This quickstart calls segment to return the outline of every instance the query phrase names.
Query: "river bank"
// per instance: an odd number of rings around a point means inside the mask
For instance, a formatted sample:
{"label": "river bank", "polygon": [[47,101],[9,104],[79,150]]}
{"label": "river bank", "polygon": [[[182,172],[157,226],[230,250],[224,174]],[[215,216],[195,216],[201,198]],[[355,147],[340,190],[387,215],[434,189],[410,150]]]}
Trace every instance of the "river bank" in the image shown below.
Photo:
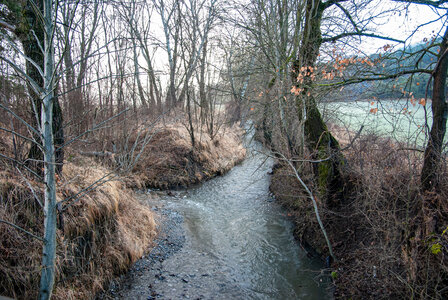
{"label": "river bank", "polygon": [[[105,154],[92,149],[69,148],[64,173],[58,177],[58,200],[70,199],[58,221],[57,275],[53,299],[89,299],[106,287],[112,278],[124,273],[139,259],[154,247],[163,246],[164,240],[153,241],[161,231],[159,211],[152,212],[149,206],[139,200],[134,191],[138,188],[170,188],[188,186],[226,172],[246,156],[241,140],[242,131],[238,127],[224,128],[212,139],[204,132],[195,132],[197,139],[196,148],[192,149],[191,141],[183,125],[179,123],[157,128],[157,132],[149,143],[132,174],[115,172],[118,162],[116,154],[105,156],[96,154]],[[40,276],[41,242],[19,231],[5,223],[0,223],[0,295],[21,299],[36,298]],[[43,233],[43,214],[37,199],[43,199],[43,186],[28,176],[21,173],[10,164],[5,163],[0,174],[0,219],[13,223],[39,236]],[[1,145],[7,147],[4,153],[13,153],[10,137],[2,137]],[[95,157],[86,157],[83,153],[93,153]],[[94,147],[99,142],[91,142]],[[92,136],[93,140],[101,137]]]}
{"label": "river bank", "polygon": [[127,186],[136,189],[150,188],[155,189],[173,189],[184,188],[204,181],[227,172],[234,166],[242,161],[245,157],[246,151],[242,143],[243,130],[237,125],[221,128],[220,132],[212,139],[205,128],[196,128],[195,134],[195,144],[193,148],[191,137],[186,127],[181,124],[172,124],[155,129],[151,141],[147,146],[132,172],[126,179]]}
{"label": "river bank", "polygon": [[[441,287],[446,285],[448,271],[442,248],[439,253],[433,249],[446,242],[443,232],[448,221],[448,208],[444,200],[448,195],[448,191],[444,189],[438,193],[421,193],[419,189],[422,158],[421,152],[400,148],[396,142],[370,134],[361,136],[352,143],[355,133],[346,131],[335,125],[331,129],[340,142],[342,147],[350,146],[343,152],[346,159],[346,168],[344,174],[343,198],[337,207],[328,208],[316,192],[320,215],[332,245],[337,261],[331,264],[332,275],[335,286],[335,297],[339,299],[355,298],[356,299],[445,298],[447,291]],[[293,175],[287,165],[280,164],[275,168],[271,183],[271,189],[277,200],[287,207],[295,222],[295,233],[298,239],[317,251],[324,258],[329,256],[328,249],[324,237],[315,217],[311,201]],[[313,176],[309,168],[305,168],[301,177],[313,191]]]}
{"label": "river bank", "polygon": [[109,292],[108,299],[285,299],[328,299],[325,280],[326,276],[319,261],[310,260],[294,239],[292,233],[292,225],[286,213],[274,200],[270,195],[268,187],[272,161],[259,153],[261,147],[249,152],[248,158],[224,175],[185,190],[170,191],[169,195],[163,192],[148,192],[138,196],[149,206],[162,213],[163,219],[160,236],[163,242],[135,265],[130,273],[122,278]]}

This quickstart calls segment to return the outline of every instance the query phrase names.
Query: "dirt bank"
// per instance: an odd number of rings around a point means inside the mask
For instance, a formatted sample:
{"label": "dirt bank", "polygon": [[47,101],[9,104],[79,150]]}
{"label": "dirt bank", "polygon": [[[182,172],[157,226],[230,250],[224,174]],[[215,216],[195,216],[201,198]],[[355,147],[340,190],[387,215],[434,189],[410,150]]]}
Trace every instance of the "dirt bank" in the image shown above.
{"label": "dirt bank", "polygon": [[235,125],[231,128],[225,127],[212,139],[204,130],[197,129],[195,133],[196,144],[193,149],[190,136],[186,128],[181,124],[173,124],[155,129],[155,133],[138,163],[133,171],[133,175],[126,181],[129,187],[140,188],[147,187],[161,189],[184,188],[224,173],[228,171],[235,165],[244,159],[246,151],[242,144],[241,139],[244,130]]}
{"label": "dirt bank", "polygon": [[[89,159],[83,159],[73,163],[66,163],[63,175],[58,178],[58,199],[74,198],[70,201],[64,203],[64,211],[59,214],[56,268],[57,273],[53,299],[84,299],[91,298],[113,277],[123,272],[145,252],[156,234],[153,213],[145,206],[135,199],[133,191],[129,190],[116,178],[106,182],[76,200],[77,194],[107,174],[110,171]],[[42,245],[40,241],[21,232],[6,224],[0,224],[0,295],[9,296],[18,299],[35,299],[38,291]],[[12,170],[0,172],[0,219],[13,223],[39,236],[43,236],[43,212],[36,198],[43,199],[42,185],[13,171]],[[35,195],[29,190],[32,186]]]}
{"label": "dirt bank", "polygon": [[[316,192],[321,217],[330,239],[337,261],[331,264],[331,269],[336,288],[335,293],[336,298],[373,299],[402,299],[406,298],[433,299],[443,299],[447,297],[448,267],[446,260],[448,239],[443,233],[448,223],[448,207],[445,200],[448,196],[446,188],[436,193],[422,194],[419,189],[422,154],[418,151],[406,150],[395,142],[375,136],[360,136],[344,154],[347,161],[347,168],[344,175],[345,184],[342,204],[329,210]],[[311,201],[293,175],[288,166],[279,164],[272,177],[271,189],[277,200],[287,207],[295,221],[297,238],[315,250],[324,260],[329,254],[325,241],[316,219]],[[305,165],[301,176],[313,191],[313,177],[309,166]],[[356,134],[350,132],[339,133],[343,145],[347,145]]]}

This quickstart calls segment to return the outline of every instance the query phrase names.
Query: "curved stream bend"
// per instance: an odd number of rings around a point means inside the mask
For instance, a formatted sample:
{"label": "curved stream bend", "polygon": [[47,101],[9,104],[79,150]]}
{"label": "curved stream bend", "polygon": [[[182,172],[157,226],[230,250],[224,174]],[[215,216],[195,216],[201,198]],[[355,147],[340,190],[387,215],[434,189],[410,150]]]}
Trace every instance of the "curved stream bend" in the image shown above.
{"label": "curved stream bend", "polygon": [[[274,203],[269,193],[269,172],[273,162],[252,149],[248,149],[248,158],[225,175],[211,180],[197,187],[184,191],[174,192],[174,197],[166,196],[162,198],[165,213],[169,212],[167,218],[182,216],[184,220],[180,235],[186,237],[182,248],[154,266],[154,256],[146,267],[139,271],[127,288],[118,293],[124,299],[298,299],[324,299],[328,297],[324,287],[319,284],[322,278],[320,270],[322,266],[319,262],[310,261],[294,239],[292,232],[292,224],[284,215],[284,210]],[[252,142],[253,147],[261,147]]]}

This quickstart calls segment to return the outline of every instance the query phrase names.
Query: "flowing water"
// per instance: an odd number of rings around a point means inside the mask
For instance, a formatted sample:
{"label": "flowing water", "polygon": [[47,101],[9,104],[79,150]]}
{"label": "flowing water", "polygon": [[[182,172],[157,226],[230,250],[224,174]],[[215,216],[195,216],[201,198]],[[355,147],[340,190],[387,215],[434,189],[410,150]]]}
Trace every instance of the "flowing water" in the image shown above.
{"label": "flowing water", "polygon": [[[184,221],[185,243],[181,249],[164,261],[156,278],[161,279],[150,284],[154,299],[174,299],[181,298],[206,299],[329,299],[324,282],[329,278],[320,270],[324,267],[321,262],[310,260],[294,239],[292,224],[285,215],[285,210],[276,203],[269,192],[269,173],[274,162],[259,152],[260,146],[252,141],[252,149],[248,149],[247,159],[224,176],[217,177],[199,186],[183,191],[175,191],[173,196],[163,196],[164,209],[174,211],[182,216]],[[122,298],[138,295],[127,293]]]}

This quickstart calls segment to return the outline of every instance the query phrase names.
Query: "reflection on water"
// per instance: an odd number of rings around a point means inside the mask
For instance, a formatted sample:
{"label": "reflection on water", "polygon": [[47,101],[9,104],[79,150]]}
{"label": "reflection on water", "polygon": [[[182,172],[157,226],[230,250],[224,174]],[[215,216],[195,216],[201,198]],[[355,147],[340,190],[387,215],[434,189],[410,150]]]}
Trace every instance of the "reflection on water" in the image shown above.
{"label": "reflection on water", "polygon": [[242,292],[242,299],[327,299],[328,295],[321,281],[324,280],[321,270],[323,264],[309,259],[293,238],[291,222],[285,217],[285,211],[274,203],[269,193],[269,171],[273,163],[270,159],[266,160],[265,156],[255,151],[248,151],[248,159],[224,176],[216,178],[185,192],[178,192],[177,197],[167,197],[168,207],[173,207],[184,215],[189,234],[192,238],[192,245],[201,253],[206,253],[208,258],[213,257],[215,266],[221,266],[225,275],[238,285],[236,289]]}

